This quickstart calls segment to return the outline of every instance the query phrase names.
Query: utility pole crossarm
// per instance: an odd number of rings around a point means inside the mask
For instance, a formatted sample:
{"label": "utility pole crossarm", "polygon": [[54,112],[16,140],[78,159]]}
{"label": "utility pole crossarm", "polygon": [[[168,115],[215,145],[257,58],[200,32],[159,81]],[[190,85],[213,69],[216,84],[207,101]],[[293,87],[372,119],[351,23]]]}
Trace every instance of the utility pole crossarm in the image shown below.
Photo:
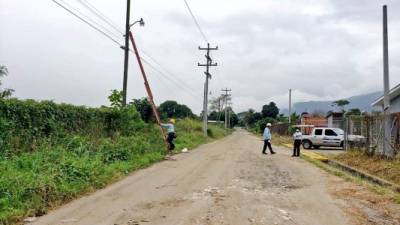
{"label": "utility pole crossarm", "polygon": [[[218,50],[218,46],[214,47],[216,48],[212,48],[206,47],[208,48],[203,48],[199,46],[198,49],[201,50],[208,50],[206,51],[211,50]],[[208,45],[209,47],[209,44]]]}
{"label": "utility pole crossarm", "polygon": [[207,67],[212,66],[218,66],[218,64],[216,63],[204,64],[198,63],[198,66],[203,66]]}

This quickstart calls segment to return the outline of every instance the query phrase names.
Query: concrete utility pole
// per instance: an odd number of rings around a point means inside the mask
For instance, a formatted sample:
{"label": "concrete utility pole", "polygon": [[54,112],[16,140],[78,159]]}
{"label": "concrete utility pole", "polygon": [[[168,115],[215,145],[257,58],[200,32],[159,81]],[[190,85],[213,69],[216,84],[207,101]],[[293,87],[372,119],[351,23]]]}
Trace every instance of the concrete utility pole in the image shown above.
{"label": "concrete utility pole", "polygon": [[232,95],[228,92],[231,92],[231,89],[229,89],[225,88],[225,89],[220,90],[226,93],[223,94],[224,98],[225,110],[224,109],[225,113],[225,128],[228,128],[228,112],[227,114],[228,106],[228,101],[229,99],[228,98]]}
{"label": "concrete utility pole", "polygon": [[292,96],[292,91],[293,90],[289,89],[289,112],[288,121],[290,125],[291,123],[291,113],[292,101],[291,103],[292,99],[291,100]]}
{"label": "concrete utility pole", "polygon": [[391,136],[391,132],[390,125],[391,127],[390,118],[390,100],[389,93],[390,89],[389,85],[389,65],[388,42],[388,36],[387,13],[387,7],[385,4],[383,7],[383,67],[384,89],[384,104],[383,108],[384,114],[384,123],[383,138],[384,136],[383,145],[383,153],[390,157],[394,157],[394,150],[390,147]]}
{"label": "concrete utility pole", "polygon": [[231,128],[231,119],[230,121],[231,117],[231,114],[232,104],[230,101],[228,104],[229,108],[228,109],[228,127]]}
{"label": "concrete utility pole", "polygon": [[204,136],[208,137],[207,136],[208,120],[208,80],[211,79],[211,75],[209,72],[209,67],[212,66],[217,66],[217,63],[212,63],[212,60],[210,56],[210,51],[213,50],[218,50],[218,46],[217,46],[214,48],[210,48],[210,44],[208,43],[207,42],[207,47],[205,48],[198,47],[199,50],[206,50],[207,52],[205,56],[207,61],[207,63],[206,64],[202,64],[198,63],[198,66],[205,66],[206,68],[206,73],[205,71],[206,78],[204,86],[204,92],[203,111],[203,128]]}
{"label": "concrete utility pole", "polygon": [[126,19],[125,35],[124,58],[124,66],[123,85],[123,93],[122,91],[123,96],[123,100],[122,105],[125,106],[127,102],[127,86],[128,72],[129,52],[129,41],[130,21],[130,4],[131,0],[127,0]]}

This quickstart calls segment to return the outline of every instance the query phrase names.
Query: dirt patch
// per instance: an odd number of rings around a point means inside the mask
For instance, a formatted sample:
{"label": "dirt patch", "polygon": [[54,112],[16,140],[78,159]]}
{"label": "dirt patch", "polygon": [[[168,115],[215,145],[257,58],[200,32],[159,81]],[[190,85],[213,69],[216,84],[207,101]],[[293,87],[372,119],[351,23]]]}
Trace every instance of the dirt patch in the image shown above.
{"label": "dirt patch", "polygon": [[344,205],[345,211],[349,216],[354,224],[361,225],[400,225],[400,205],[393,203],[392,199],[373,192],[366,187],[346,182],[340,181],[333,182],[329,191],[339,199],[343,200],[347,203]]}

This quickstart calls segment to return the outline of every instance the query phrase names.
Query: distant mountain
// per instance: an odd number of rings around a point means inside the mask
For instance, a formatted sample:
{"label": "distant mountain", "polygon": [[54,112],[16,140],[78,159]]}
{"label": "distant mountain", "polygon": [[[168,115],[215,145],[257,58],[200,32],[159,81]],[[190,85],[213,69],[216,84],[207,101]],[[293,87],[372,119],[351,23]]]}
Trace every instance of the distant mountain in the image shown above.
{"label": "distant mountain", "polygon": [[[300,113],[304,112],[314,113],[313,112],[325,113],[336,108],[332,106],[332,102],[339,99],[324,101],[316,101],[300,102],[294,103],[292,111],[298,114],[302,114]],[[353,96],[349,98],[345,98],[351,103],[345,107],[345,109],[358,108],[362,111],[370,112],[377,109],[372,107],[371,104],[373,102],[382,95],[382,92],[375,92],[363,95]],[[283,109],[280,113],[288,114],[288,109]]]}

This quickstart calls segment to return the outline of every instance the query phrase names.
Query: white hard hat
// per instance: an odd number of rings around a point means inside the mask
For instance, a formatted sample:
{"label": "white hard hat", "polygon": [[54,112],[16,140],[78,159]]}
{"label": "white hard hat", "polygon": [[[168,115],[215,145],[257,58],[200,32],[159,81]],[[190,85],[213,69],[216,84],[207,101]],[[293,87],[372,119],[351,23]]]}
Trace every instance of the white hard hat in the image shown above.
{"label": "white hard hat", "polygon": [[271,123],[267,123],[266,126],[270,127],[271,125],[272,127]]}

